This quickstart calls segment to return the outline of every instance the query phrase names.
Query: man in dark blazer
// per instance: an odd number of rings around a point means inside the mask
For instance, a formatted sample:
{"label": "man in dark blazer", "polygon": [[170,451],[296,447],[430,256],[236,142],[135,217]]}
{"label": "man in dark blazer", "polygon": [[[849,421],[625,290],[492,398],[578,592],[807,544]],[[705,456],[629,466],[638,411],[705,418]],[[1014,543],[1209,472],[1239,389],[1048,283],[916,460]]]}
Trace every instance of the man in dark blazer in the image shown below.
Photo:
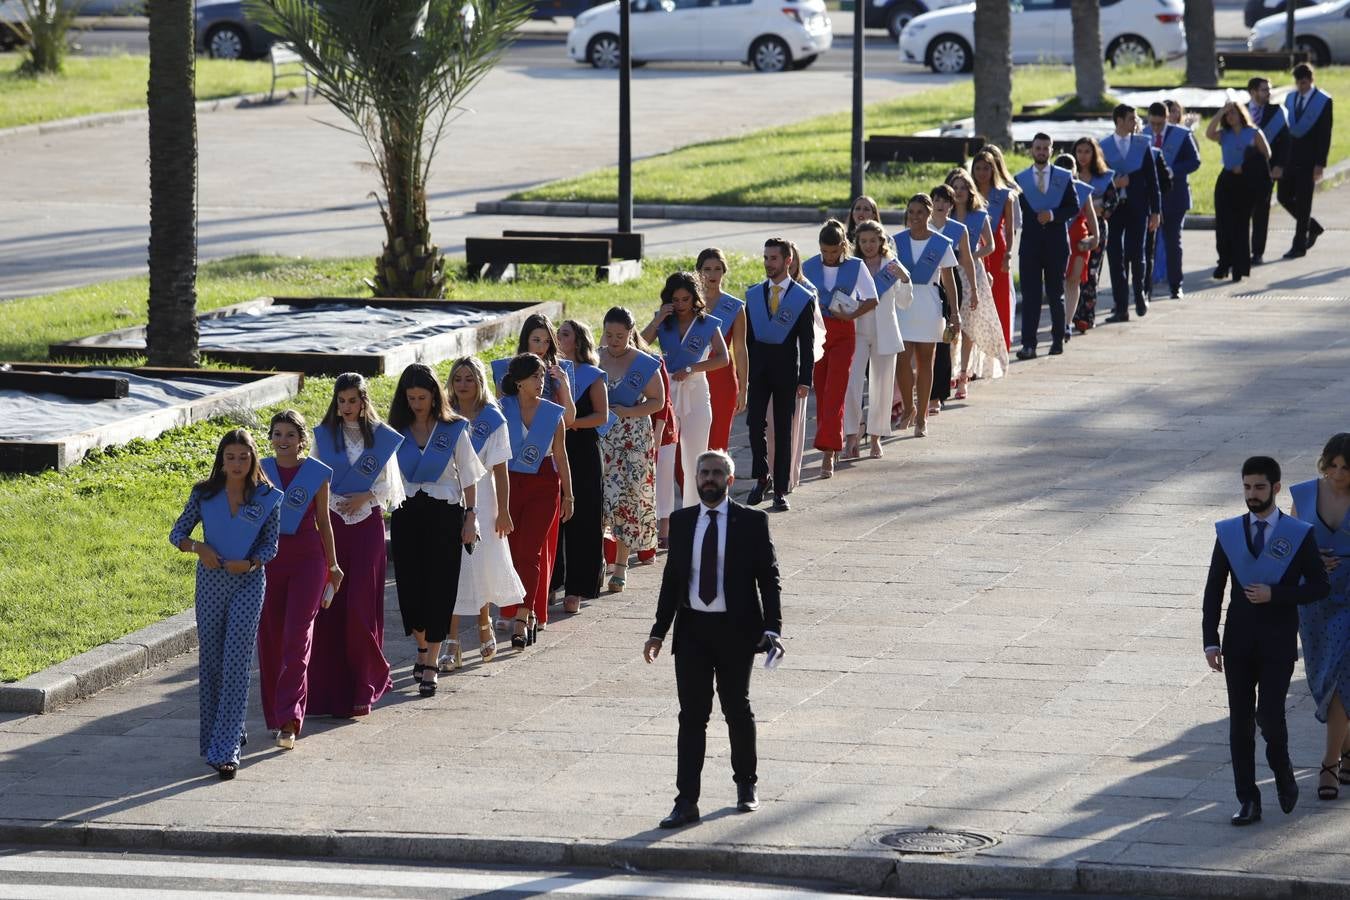
{"label": "man in dark blazer", "polygon": [[1160,221],[1161,199],[1155,163],[1146,137],[1136,133],[1139,124],[1137,110],[1123,103],[1113,110],[1114,132],[1101,139],[1104,160],[1116,173],[1114,184],[1122,200],[1111,215],[1107,251],[1115,310],[1108,322],[1129,322],[1129,304],[1132,279],[1136,311],[1141,316],[1148,312],[1145,279],[1145,237],[1148,230],[1156,230]]}
{"label": "man in dark blazer", "polygon": [[[1204,594],[1202,625],[1205,655],[1210,668],[1225,674],[1230,714],[1230,750],[1239,810],[1231,819],[1233,826],[1249,825],[1261,819],[1261,801],[1255,773],[1255,732],[1258,724],[1265,739],[1267,761],[1274,774],[1280,806],[1286,814],[1294,809],[1299,793],[1289,756],[1285,708],[1286,696],[1296,660],[1299,622],[1298,605],[1322,600],[1329,594],[1329,582],[1311,526],[1280,512],[1275,504],[1281,477],[1279,464],[1271,457],[1259,456],[1246,459],[1241,471],[1248,514],[1216,523],[1216,538]],[[1226,585],[1232,581],[1222,640],[1219,625]]]}
{"label": "man in dark blazer", "polygon": [[[773,509],[784,512],[790,507],[785,497],[790,481],[792,424],[798,397],[807,397],[811,386],[814,361],[814,318],[812,289],[792,279],[789,273],[791,247],[785,239],[772,238],[765,242],[763,254],[766,281],[752,286],[746,295],[747,345],[749,364],[746,419],[752,456],[752,476],[757,480],[746,501],[751,505],[759,505],[768,490],[774,491]],[[766,434],[768,409],[772,403],[775,426],[775,453],[772,482],[769,478]]]}
{"label": "man in dark blazer", "polygon": [[1292,140],[1286,169],[1279,181],[1276,198],[1296,222],[1293,245],[1283,258],[1301,258],[1314,245],[1324,229],[1311,214],[1315,185],[1321,180],[1329,152],[1332,132],[1332,98],[1315,86],[1312,65],[1302,63],[1292,70],[1296,88],[1285,97],[1285,111]]}
{"label": "man in dark blazer", "polygon": [[[1277,181],[1281,179],[1287,166],[1292,141],[1283,107],[1270,102],[1271,88],[1269,80],[1258,76],[1250,79],[1247,87],[1249,95],[1248,110],[1254,125],[1262,131],[1272,152],[1268,162],[1252,159],[1253,203],[1251,246],[1251,259],[1254,266],[1262,263],[1266,245],[1272,192]],[[1249,159],[1260,154],[1248,154]],[[1244,172],[1248,163],[1244,160]]]}
{"label": "man in dark blazer", "polygon": [[732,768],[737,789],[737,809],[746,813],[758,808],[755,722],[748,695],[751,672],[757,652],[768,652],[767,665],[775,665],[782,657],[779,571],[765,513],[730,501],[727,493],[734,480],[734,465],[729,455],[715,449],[699,455],[696,476],[701,504],[676,511],[670,519],[670,547],[659,596],[655,622],[643,649],[646,662],[655,661],[673,621],[675,634],[672,641],[679,706],[677,796],[673,810],[659,825],[666,829],[697,823],[707,723],[711,713],[714,683],[729,732]]}
{"label": "man in dark blazer", "polygon": [[[1181,237],[1185,219],[1192,202],[1192,197],[1188,177],[1200,168],[1199,151],[1191,129],[1169,121],[1175,101],[1152,103],[1148,111],[1149,128],[1146,133],[1155,148],[1163,158],[1158,170],[1161,179],[1164,168],[1170,177],[1169,189],[1162,194],[1161,219],[1160,228],[1150,234],[1162,242],[1170,297],[1175,300],[1183,297],[1183,254]],[[1151,265],[1146,281],[1151,286],[1153,278]]]}
{"label": "man in dark blazer", "polygon": [[1016,352],[1017,359],[1028,360],[1036,357],[1043,296],[1050,309],[1052,326],[1051,355],[1063,353],[1066,311],[1063,298],[1064,276],[1069,254],[1068,227],[1079,211],[1078,196],[1073,186],[1073,174],[1050,164],[1052,141],[1049,135],[1038,132],[1031,143],[1032,165],[1016,176],[1022,220],[1022,230],[1019,248],[1019,269],[1022,294],[1022,321],[1021,348]]}

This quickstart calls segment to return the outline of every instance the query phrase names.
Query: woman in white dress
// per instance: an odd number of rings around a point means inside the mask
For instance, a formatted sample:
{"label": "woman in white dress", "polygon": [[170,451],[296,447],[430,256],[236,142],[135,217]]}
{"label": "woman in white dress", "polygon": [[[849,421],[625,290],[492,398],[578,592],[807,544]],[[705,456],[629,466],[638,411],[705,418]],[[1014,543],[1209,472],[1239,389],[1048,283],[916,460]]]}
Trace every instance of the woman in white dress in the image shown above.
{"label": "woman in white dress", "polygon": [[877,307],[856,319],[855,346],[849,378],[844,415],[844,425],[848,438],[844,457],[858,458],[862,424],[863,383],[866,376],[868,392],[867,432],[870,439],[870,458],[882,457],[881,437],[891,435],[890,419],[894,390],[895,361],[904,344],[897,316],[897,297],[901,298],[900,307],[908,306],[912,296],[908,282],[908,272],[892,256],[889,239],[880,221],[868,220],[858,224],[855,231],[859,253],[880,294]]}
{"label": "woman in white dress", "polygon": [[961,290],[961,352],[955,399],[966,399],[973,358],[976,373],[983,378],[1000,378],[1008,367],[1007,349],[1002,339],[1001,326],[993,300],[991,284],[982,261],[993,249],[993,236],[986,213],[973,204],[979,195],[973,189],[973,180],[959,168],[948,176],[948,183],[935,189],[933,194],[935,227],[949,218],[966,225],[968,244],[955,248],[958,261],[957,272]]}
{"label": "woman in white dress", "polygon": [[[910,198],[906,208],[907,229],[895,235],[898,259],[910,274],[913,299],[909,307],[900,311],[899,322],[905,345],[897,362],[897,383],[901,408],[900,429],[914,426],[914,437],[926,437],[928,402],[932,392],[934,355],[937,344],[942,341],[948,322],[943,316],[939,284],[950,298],[957,296],[953,270],[957,263],[950,240],[928,228],[934,205],[928,194],[919,193]],[[954,308],[951,324],[959,328],[961,315]]]}
{"label": "woman in white dress", "polygon": [[464,556],[460,569],[457,595],[448,643],[453,667],[458,667],[463,659],[458,641],[460,616],[477,616],[481,659],[486,663],[495,656],[497,649],[489,605],[510,606],[520,604],[525,595],[525,589],[514,567],[506,537],[515,529],[509,512],[509,478],[507,464],[513,456],[505,417],[492,399],[486,369],[476,357],[464,357],[453,362],[448,379],[452,409],[469,420],[469,438],[486,472],[477,483],[479,538],[472,551]]}

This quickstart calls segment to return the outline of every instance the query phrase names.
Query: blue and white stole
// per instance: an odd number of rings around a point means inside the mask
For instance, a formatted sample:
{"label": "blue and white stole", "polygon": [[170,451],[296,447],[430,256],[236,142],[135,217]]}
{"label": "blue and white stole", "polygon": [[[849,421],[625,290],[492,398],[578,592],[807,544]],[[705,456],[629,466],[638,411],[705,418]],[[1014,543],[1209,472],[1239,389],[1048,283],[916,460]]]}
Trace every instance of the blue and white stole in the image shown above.
{"label": "blue and white stole", "polygon": [[470,424],[470,440],[475,452],[481,454],[486,442],[495,431],[506,423],[505,417],[499,408],[494,403],[486,403],[483,408],[474,418]]}
{"label": "blue and white stole", "polygon": [[1093,195],[1094,199],[1101,199],[1104,197],[1106,190],[1114,180],[1115,176],[1115,171],[1111,169],[1107,169],[1106,171],[1098,175],[1093,176],[1089,182],[1093,190]]}
{"label": "blue and white stole", "polygon": [[1246,151],[1253,143],[1258,130],[1253,127],[1244,127],[1236,133],[1226,126],[1220,136],[1221,153],[1224,169],[1233,170],[1242,165]]}
{"label": "blue and white stole", "polygon": [[[661,362],[657,357],[638,351],[618,384],[608,389],[610,406],[633,406],[639,402],[645,387],[652,377],[659,371]],[[616,416],[611,412],[612,421],[617,420]]]}
{"label": "blue and white stole", "polygon": [[452,422],[438,421],[434,427],[425,447],[419,449],[410,429],[403,432],[404,440],[397,450],[399,467],[405,481],[410,484],[427,484],[437,482],[454,456],[457,442],[467,427],[467,421],[462,418]]}
{"label": "blue and white stole", "polygon": [[1298,91],[1292,91],[1286,95],[1284,105],[1289,128],[1294,138],[1302,138],[1316,125],[1325,106],[1329,99],[1328,95],[1319,88],[1314,87],[1301,115],[1297,114]]}
{"label": "blue and white stole", "polygon": [[819,254],[803,262],[802,275],[814,289],[823,316],[832,318],[830,307],[836,295],[853,296],[862,267],[861,259],[851,257],[843,260],[839,265],[834,288],[830,293],[825,290],[824,269],[823,259]]}
{"label": "blue and white stole", "polygon": [[536,474],[543,460],[549,453],[556,430],[564,415],[564,407],[541,398],[528,430],[522,421],[519,400],[514,396],[505,396],[500,402],[508,430],[513,456],[508,465],[508,470],[526,474]]}
{"label": "blue and white stole", "polygon": [[968,234],[966,227],[963,223],[948,217],[942,228],[940,233],[947,237],[951,241],[954,255],[957,255],[959,260],[961,237]]}
{"label": "blue and white stole", "polygon": [[1102,149],[1104,158],[1109,166],[1119,172],[1131,174],[1139,170],[1147,159],[1151,141],[1143,135],[1131,135],[1127,154],[1122,158],[1116,143],[1114,131],[1099,142]]}
{"label": "blue and white stole", "polygon": [[322,460],[332,467],[332,489],[335,494],[344,495],[360,493],[369,490],[390,458],[394,455],[403,441],[403,436],[388,426],[382,423],[375,426],[374,443],[372,447],[366,447],[354,463],[349,464],[344,446],[339,446],[333,433],[322,423],[315,428],[316,447]]}
{"label": "blue and white stole", "polygon": [[877,270],[873,275],[873,280],[876,285],[879,297],[884,296],[888,290],[896,284],[899,280],[899,276],[892,274],[889,270],[889,263],[892,261],[884,257],[881,260],[881,264]]}
{"label": "blue and white stole", "polygon": [[1032,210],[1036,213],[1055,210],[1061,203],[1065,192],[1073,179],[1073,175],[1067,170],[1051,165],[1048,168],[1047,183],[1047,191],[1043,194],[1037,186],[1034,168],[1029,167],[1018,174],[1015,179]]}
{"label": "blue and white stole", "polygon": [[896,234],[895,239],[899,260],[909,272],[912,284],[930,284],[947,250],[952,247],[952,241],[946,235],[939,232],[930,232],[927,244],[917,260],[914,258],[912,238],[908,230]]}
{"label": "blue and white stole", "polygon": [[663,356],[669,373],[679,371],[701,361],[705,352],[712,342],[712,338],[721,326],[720,320],[710,315],[695,317],[682,339],[679,334],[679,326],[673,314],[663,321],[657,330]]}
{"label": "blue and white stole", "polygon": [[770,282],[766,281],[752,286],[747,292],[746,305],[749,318],[754,331],[755,340],[762,343],[783,344],[802,311],[815,295],[790,278],[780,297],[778,311],[771,318],[768,310]]}
{"label": "blue and white stole", "polygon": [[268,518],[282,501],[282,492],[263,484],[253,487],[252,496],[239,509],[235,515],[231,515],[227,493],[224,487],[213,496],[200,502],[205,541],[214,549],[222,561],[237,561],[246,559]]}
{"label": "blue and white stole", "polygon": [[984,224],[989,218],[987,211],[970,209],[962,223],[966,226],[970,240],[972,252],[976,250],[982,237]]}
{"label": "blue and white stole", "polygon": [[1330,551],[1342,560],[1341,564],[1329,574],[1332,588],[1332,596],[1342,603],[1350,599],[1350,512],[1334,530],[1323,521],[1317,511],[1317,489],[1320,479],[1315,478],[1290,487],[1290,494],[1300,520],[1312,526],[1318,548]]}
{"label": "blue and white stole", "polygon": [[[573,403],[579,403],[582,396],[596,381],[604,378],[604,373],[602,369],[588,364],[575,364],[575,377],[571,380]],[[594,429],[600,435],[605,435],[617,420],[617,416],[611,413],[607,421]]]}
{"label": "blue and white stole", "polygon": [[1246,515],[1220,521],[1215,526],[1218,539],[1238,583],[1244,587],[1260,584],[1271,585],[1277,584],[1286,572],[1298,548],[1313,527],[1291,516],[1281,514],[1271,532],[1266,535],[1264,547],[1259,557],[1253,558],[1246,539]]}
{"label": "blue and white stole", "polygon": [[1007,203],[1011,195],[1011,190],[1004,188],[992,188],[988,197],[988,212],[991,228],[995,233],[1000,228]]}
{"label": "blue and white stole", "polygon": [[1268,142],[1271,146],[1282,130],[1287,127],[1288,121],[1284,108],[1280,106],[1274,106],[1275,112],[1264,119],[1260,127]]}
{"label": "blue and white stole", "polygon": [[1095,193],[1094,189],[1092,185],[1075,179],[1073,183],[1080,209],[1084,207],[1093,197]]}
{"label": "blue and white stole", "polygon": [[732,329],[737,318],[746,305],[744,300],[723,291],[709,313],[720,320],[724,339],[729,341]]}
{"label": "blue and white stole", "polygon": [[[498,393],[501,394],[501,384],[509,368],[510,363],[514,356],[491,361],[492,376]],[[543,397],[556,402],[557,398],[558,387],[553,377],[545,374]],[[559,357],[557,363],[567,376],[570,384],[575,381],[575,372],[573,362],[564,358]],[[547,368],[548,363],[544,361]]]}
{"label": "blue and white stole", "polygon": [[274,456],[261,459],[261,467],[274,487],[283,494],[280,528],[282,534],[289,535],[295,534],[306,511],[322,486],[331,480],[333,471],[329,466],[312,456],[304,459],[289,486],[283,487],[278,464]]}
{"label": "blue and white stole", "polygon": [[1182,126],[1169,123],[1165,127],[1161,149],[1165,160],[1169,167],[1174,166],[1181,148],[1190,134],[1190,130]]}

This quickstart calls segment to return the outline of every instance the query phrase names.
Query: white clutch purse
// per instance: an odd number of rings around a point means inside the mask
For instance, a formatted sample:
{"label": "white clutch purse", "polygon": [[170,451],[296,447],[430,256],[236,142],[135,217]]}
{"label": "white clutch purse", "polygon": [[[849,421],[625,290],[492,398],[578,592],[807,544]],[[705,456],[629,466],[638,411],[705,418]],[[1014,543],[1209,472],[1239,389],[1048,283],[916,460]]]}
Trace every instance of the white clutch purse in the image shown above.
{"label": "white clutch purse", "polygon": [[849,315],[857,311],[860,304],[856,298],[850,294],[846,294],[841,291],[835,290],[831,297],[829,308],[832,313],[837,312]]}

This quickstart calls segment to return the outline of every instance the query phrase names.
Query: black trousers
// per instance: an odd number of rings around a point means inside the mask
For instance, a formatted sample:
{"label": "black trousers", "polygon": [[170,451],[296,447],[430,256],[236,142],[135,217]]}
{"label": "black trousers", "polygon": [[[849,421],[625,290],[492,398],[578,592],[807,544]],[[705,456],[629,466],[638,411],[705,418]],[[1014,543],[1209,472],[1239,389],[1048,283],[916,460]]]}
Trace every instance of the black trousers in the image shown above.
{"label": "black trousers", "polygon": [[391,516],[391,554],[394,565],[398,600],[405,635],[424,630],[428,645],[446,640],[456,598],[463,550],[461,539],[463,506],[432,498],[421,491],[407,499]]}
{"label": "black trousers", "polygon": [[1240,802],[1260,801],[1260,793],[1256,783],[1255,760],[1255,736],[1258,725],[1266,743],[1266,759],[1272,771],[1280,772],[1290,765],[1285,708],[1287,694],[1294,667],[1294,660],[1271,661],[1251,652],[1230,654],[1225,646],[1224,667],[1230,713],[1230,748],[1236,793]]}
{"label": "black trousers", "polygon": [[[945,402],[951,398],[951,383],[953,371],[952,346],[944,341],[940,341],[935,345],[932,387],[930,393],[930,401],[940,401]],[[942,311],[944,318],[950,319],[953,306],[947,297],[945,289],[939,285],[939,295],[942,299]],[[959,276],[953,273],[958,283],[958,299],[961,291]],[[956,305],[959,309],[959,298]]]}
{"label": "black trousers", "polygon": [[1295,234],[1291,250],[1306,250],[1315,184],[1313,176],[1313,167],[1305,165],[1291,165],[1285,169],[1278,183],[1277,200],[1295,221]]}
{"label": "black trousers", "polygon": [[551,588],[563,591],[566,596],[594,599],[599,597],[605,566],[603,543],[603,461],[595,429],[568,430],[565,437],[573,491],[573,515],[569,521],[560,524]]}
{"label": "black trousers", "polygon": [[1129,316],[1130,284],[1132,278],[1136,310],[1147,310],[1147,302],[1144,282],[1145,272],[1145,244],[1147,232],[1148,212],[1146,208],[1141,213],[1123,204],[1116,208],[1112,216],[1112,227],[1108,233],[1107,255],[1116,315]]}
{"label": "black trousers", "polygon": [[1219,174],[1214,190],[1216,248],[1219,266],[1230,268],[1233,276],[1249,276],[1251,268],[1251,249],[1250,240],[1252,209],[1252,184],[1248,176],[1225,169]]}
{"label": "black trousers", "polygon": [[1266,247],[1271,196],[1276,182],[1264,176],[1253,182],[1252,197],[1251,257],[1263,257]]}
{"label": "black trousers", "polygon": [[1052,345],[1061,345],[1065,328],[1066,311],[1063,295],[1067,257],[1067,246],[1062,250],[1057,248],[1019,255],[1019,266],[1022,295],[1021,324],[1021,342],[1023,348],[1034,350],[1037,346],[1043,295],[1049,306],[1052,322]]}
{"label": "black trousers", "polygon": [[677,802],[697,803],[701,793],[701,776],[706,750],[706,729],[711,714],[714,686],[728,727],[733,775],[736,784],[756,784],[757,778],[756,727],[748,695],[754,653],[745,649],[744,636],[731,633],[726,614],[698,612],[687,608],[681,611],[683,622],[674,664],[680,708],[678,737]]}
{"label": "black trousers", "polygon": [[747,394],[747,424],[752,455],[752,478],[761,479],[768,475],[767,448],[767,413],[771,403],[775,422],[774,490],[778,494],[786,494],[790,482],[791,462],[791,444],[797,389],[794,370],[791,378],[782,378],[779,373],[761,372],[750,376]]}

